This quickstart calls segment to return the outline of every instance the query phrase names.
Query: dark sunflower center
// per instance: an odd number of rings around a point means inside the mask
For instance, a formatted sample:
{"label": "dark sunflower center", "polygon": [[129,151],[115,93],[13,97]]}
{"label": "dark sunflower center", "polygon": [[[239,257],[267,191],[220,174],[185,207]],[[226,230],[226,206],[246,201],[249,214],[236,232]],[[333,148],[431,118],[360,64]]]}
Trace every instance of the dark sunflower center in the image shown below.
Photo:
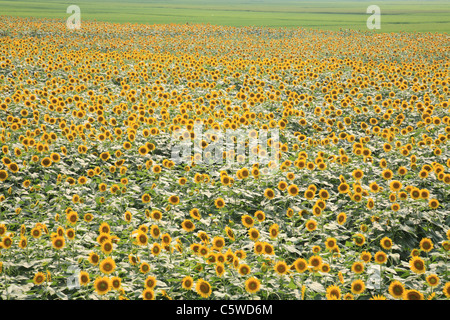
{"label": "dark sunflower center", "polygon": [[205,284],[204,282],[200,287],[200,291],[203,293],[208,293],[209,291],[209,285]]}

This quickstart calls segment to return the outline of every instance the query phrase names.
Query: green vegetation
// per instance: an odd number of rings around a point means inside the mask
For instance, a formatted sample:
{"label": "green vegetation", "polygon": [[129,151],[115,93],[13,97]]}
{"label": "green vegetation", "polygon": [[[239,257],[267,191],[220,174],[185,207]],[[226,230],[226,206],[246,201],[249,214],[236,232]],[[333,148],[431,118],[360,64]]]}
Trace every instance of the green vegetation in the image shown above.
{"label": "green vegetation", "polygon": [[366,10],[369,5],[378,5],[381,10],[381,29],[377,32],[399,32],[403,31],[412,32],[447,32],[450,28],[450,1],[407,1],[403,0],[391,1],[320,1],[286,0],[277,1],[269,0],[166,0],[153,1],[145,0],[132,0],[128,1],[118,0],[71,1],[57,0],[30,0],[26,1],[0,1],[1,15],[28,17],[65,19],[70,15],[66,13],[67,7],[72,4],[80,6],[83,20],[95,20],[120,23],[165,24],[169,23],[184,24],[208,23],[217,25],[240,26],[297,27],[316,28],[332,30],[345,29],[367,30],[366,23],[368,16]]}

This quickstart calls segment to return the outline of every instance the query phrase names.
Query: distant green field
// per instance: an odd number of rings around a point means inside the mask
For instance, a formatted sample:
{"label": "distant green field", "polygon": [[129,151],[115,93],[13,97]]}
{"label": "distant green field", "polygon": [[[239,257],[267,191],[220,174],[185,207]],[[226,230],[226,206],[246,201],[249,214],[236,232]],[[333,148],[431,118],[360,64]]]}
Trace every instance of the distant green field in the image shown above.
{"label": "distant green field", "polygon": [[336,30],[343,28],[348,29],[367,30],[366,22],[370,14],[365,13],[368,5],[378,5],[381,10],[381,28],[378,32],[398,32],[402,31],[413,32],[448,32],[450,28],[450,0],[432,1],[409,1],[405,0],[389,1],[369,1],[365,0],[341,1],[265,0],[161,0],[157,1],[145,0],[103,0],[83,1],[73,0],[69,1],[59,0],[29,0],[27,1],[0,1],[0,14],[12,16],[65,19],[70,15],[65,12],[68,6],[74,4],[80,7],[82,20],[95,20],[122,23],[162,24],[171,23],[181,24],[186,23],[206,23],[218,25],[239,26],[300,27]]}

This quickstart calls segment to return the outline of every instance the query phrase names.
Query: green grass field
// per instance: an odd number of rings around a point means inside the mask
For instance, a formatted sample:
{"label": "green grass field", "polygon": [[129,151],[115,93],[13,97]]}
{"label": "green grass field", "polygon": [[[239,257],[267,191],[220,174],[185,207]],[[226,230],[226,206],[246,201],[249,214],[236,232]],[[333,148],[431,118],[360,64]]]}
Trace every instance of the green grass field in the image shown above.
{"label": "green grass field", "polygon": [[381,29],[377,32],[398,32],[402,31],[435,32],[448,32],[450,28],[450,0],[432,1],[408,1],[404,0],[390,1],[372,1],[362,0],[344,1],[260,0],[163,0],[156,1],[146,0],[103,0],[83,1],[73,0],[69,1],[59,0],[31,0],[27,1],[0,1],[0,14],[13,16],[64,19],[71,15],[66,13],[67,7],[73,3],[80,7],[82,20],[95,20],[122,23],[164,24],[169,23],[206,23],[218,25],[241,26],[296,27],[316,28],[332,30],[337,30],[341,28],[367,30],[366,22],[370,14],[365,13],[368,5],[378,5],[381,10]]}

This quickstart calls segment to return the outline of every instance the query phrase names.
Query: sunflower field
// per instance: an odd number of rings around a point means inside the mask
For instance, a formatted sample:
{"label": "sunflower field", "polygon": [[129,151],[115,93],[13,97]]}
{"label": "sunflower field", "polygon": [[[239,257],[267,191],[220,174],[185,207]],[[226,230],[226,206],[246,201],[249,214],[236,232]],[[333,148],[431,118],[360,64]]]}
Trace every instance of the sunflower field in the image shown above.
{"label": "sunflower field", "polygon": [[[450,45],[448,33],[380,33],[345,30],[329,31],[294,28],[232,27],[207,25],[145,25],[84,21],[80,30],[67,30],[64,21],[0,16],[0,299],[190,299],[365,300],[369,299],[440,300],[450,299],[450,148]],[[197,124],[223,131],[241,128],[259,132],[276,128],[280,132],[276,155],[280,165],[271,175],[263,174],[265,165],[240,159],[232,166],[199,164],[194,161],[178,164],[172,160],[173,131],[180,129],[187,131],[187,140],[194,139],[193,126]],[[202,147],[211,143],[205,136]]]}

